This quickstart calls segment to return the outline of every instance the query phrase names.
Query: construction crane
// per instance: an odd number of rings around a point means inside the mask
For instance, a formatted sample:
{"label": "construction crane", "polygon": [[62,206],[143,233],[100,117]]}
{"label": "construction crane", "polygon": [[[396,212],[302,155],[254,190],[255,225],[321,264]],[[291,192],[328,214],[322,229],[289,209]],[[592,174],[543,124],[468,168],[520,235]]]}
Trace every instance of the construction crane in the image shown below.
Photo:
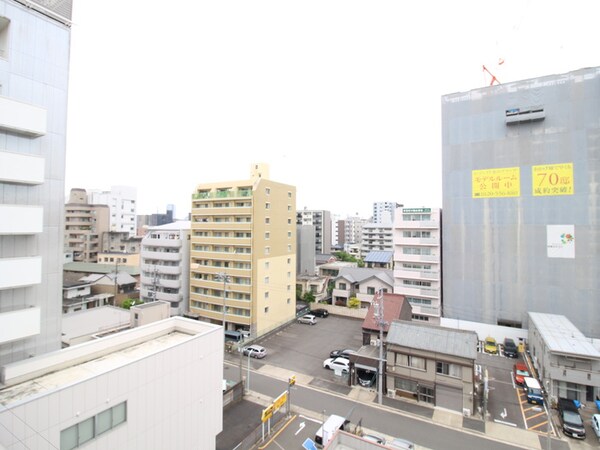
{"label": "construction crane", "polygon": [[492,78],[491,79],[490,86],[494,85],[494,83],[501,84],[499,80],[497,79],[495,75],[494,75],[489,71],[485,65],[483,65],[483,71],[488,73]]}

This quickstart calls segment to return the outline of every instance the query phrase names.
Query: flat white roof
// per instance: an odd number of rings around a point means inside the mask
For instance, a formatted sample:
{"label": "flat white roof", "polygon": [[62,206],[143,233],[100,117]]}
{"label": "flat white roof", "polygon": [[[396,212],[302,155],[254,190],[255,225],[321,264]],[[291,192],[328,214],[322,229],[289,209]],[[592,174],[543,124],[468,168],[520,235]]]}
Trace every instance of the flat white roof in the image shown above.
{"label": "flat white roof", "polygon": [[84,381],[157,353],[210,332],[219,332],[222,327],[179,317],[174,317],[129,330],[97,340],[74,346],[2,367],[3,375],[7,376],[6,387],[0,387],[0,405],[9,406],[31,397],[40,395]]}
{"label": "flat white roof", "polygon": [[550,352],[581,356],[589,358],[600,359],[600,353],[593,345],[591,339],[584,336],[565,316],[552,314],[530,312],[529,317],[531,321],[548,347]]}

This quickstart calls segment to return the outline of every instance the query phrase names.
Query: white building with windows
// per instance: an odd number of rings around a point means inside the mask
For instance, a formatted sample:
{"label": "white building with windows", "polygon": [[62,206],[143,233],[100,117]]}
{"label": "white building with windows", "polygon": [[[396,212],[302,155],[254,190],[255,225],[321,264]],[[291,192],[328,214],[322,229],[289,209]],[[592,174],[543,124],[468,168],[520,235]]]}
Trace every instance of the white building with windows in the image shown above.
{"label": "white building with windows", "polygon": [[117,232],[127,232],[131,236],[136,235],[137,225],[136,203],[137,197],[137,192],[136,188],[127,186],[112,186],[110,191],[94,190],[88,190],[88,203],[92,205],[108,205],[110,210],[110,231]]}
{"label": "white building with windows", "polygon": [[395,202],[386,201],[382,202],[373,202],[373,213],[372,222],[375,224],[381,224],[392,225],[394,221],[395,217],[395,212],[397,208],[403,206]]}
{"label": "white building with windows", "polygon": [[22,1],[0,0],[0,277],[0,365],[27,358],[49,351],[60,349],[61,343],[63,236],[64,220],[63,216],[65,167],[67,105],[72,1],[51,2],[38,0]]}
{"label": "white building with windows", "polygon": [[172,317],[43,355],[3,366],[0,381],[0,448],[8,450],[27,449],[55,449],[68,450],[76,448],[99,449],[215,449],[217,436],[222,430],[222,371],[213,369],[223,365],[224,345],[222,327],[181,317]]}
{"label": "white building with windows", "polygon": [[169,302],[171,306],[171,315],[181,315],[189,310],[189,283],[190,261],[190,235],[191,225],[190,221],[179,221],[173,223],[149,228],[148,232],[142,240],[141,261],[141,282],[140,299],[145,303],[161,300]]}
{"label": "white building with windows", "polygon": [[370,252],[383,251],[393,251],[393,227],[392,223],[369,223],[362,226],[362,237],[360,249],[360,256],[363,260]]}
{"label": "white building with windows", "polygon": [[394,227],[394,293],[401,294],[410,302],[413,310],[413,319],[439,324],[442,310],[441,283],[441,210],[437,208],[409,208],[401,207],[397,211]]}

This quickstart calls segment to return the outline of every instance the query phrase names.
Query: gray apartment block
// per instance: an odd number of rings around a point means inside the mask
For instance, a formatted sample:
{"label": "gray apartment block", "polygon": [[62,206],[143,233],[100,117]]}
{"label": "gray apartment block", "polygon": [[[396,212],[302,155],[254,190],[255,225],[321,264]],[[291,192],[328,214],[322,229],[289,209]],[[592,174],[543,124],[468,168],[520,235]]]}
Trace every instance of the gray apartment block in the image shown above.
{"label": "gray apartment block", "polygon": [[72,1],[53,2],[0,0],[0,283],[0,365],[59,349],[61,345],[63,226],[67,103],[70,41],[70,18]]}
{"label": "gray apartment block", "polygon": [[586,336],[600,338],[600,302],[600,149],[600,68],[596,67],[442,96],[443,160],[443,267],[444,317],[526,327],[529,311],[564,315]]}

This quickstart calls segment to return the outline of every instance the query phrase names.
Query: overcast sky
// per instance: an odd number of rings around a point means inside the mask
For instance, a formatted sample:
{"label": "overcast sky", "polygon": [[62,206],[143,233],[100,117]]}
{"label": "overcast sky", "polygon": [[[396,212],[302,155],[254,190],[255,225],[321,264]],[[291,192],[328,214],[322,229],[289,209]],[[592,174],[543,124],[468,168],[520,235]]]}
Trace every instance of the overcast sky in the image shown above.
{"label": "overcast sky", "polygon": [[396,201],[407,206],[441,207],[441,95],[485,87],[491,78],[481,70],[484,63],[502,83],[600,65],[599,1],[474,1],[430,2],[326,0],[284,1],[204,1],[74,0],[71,48],[66,177],[66,194],[71,188],[108,189],[114,184],[137,187],[139,215],[165,211],[166,204],[175,204],[180,218],[191,209],[191,195],[198,183],[248,179],[252,162],[268,162],[272,180],[297,186],[297,208],[324,209],[343,216],[351,214],[370,215],[373,201]]}

